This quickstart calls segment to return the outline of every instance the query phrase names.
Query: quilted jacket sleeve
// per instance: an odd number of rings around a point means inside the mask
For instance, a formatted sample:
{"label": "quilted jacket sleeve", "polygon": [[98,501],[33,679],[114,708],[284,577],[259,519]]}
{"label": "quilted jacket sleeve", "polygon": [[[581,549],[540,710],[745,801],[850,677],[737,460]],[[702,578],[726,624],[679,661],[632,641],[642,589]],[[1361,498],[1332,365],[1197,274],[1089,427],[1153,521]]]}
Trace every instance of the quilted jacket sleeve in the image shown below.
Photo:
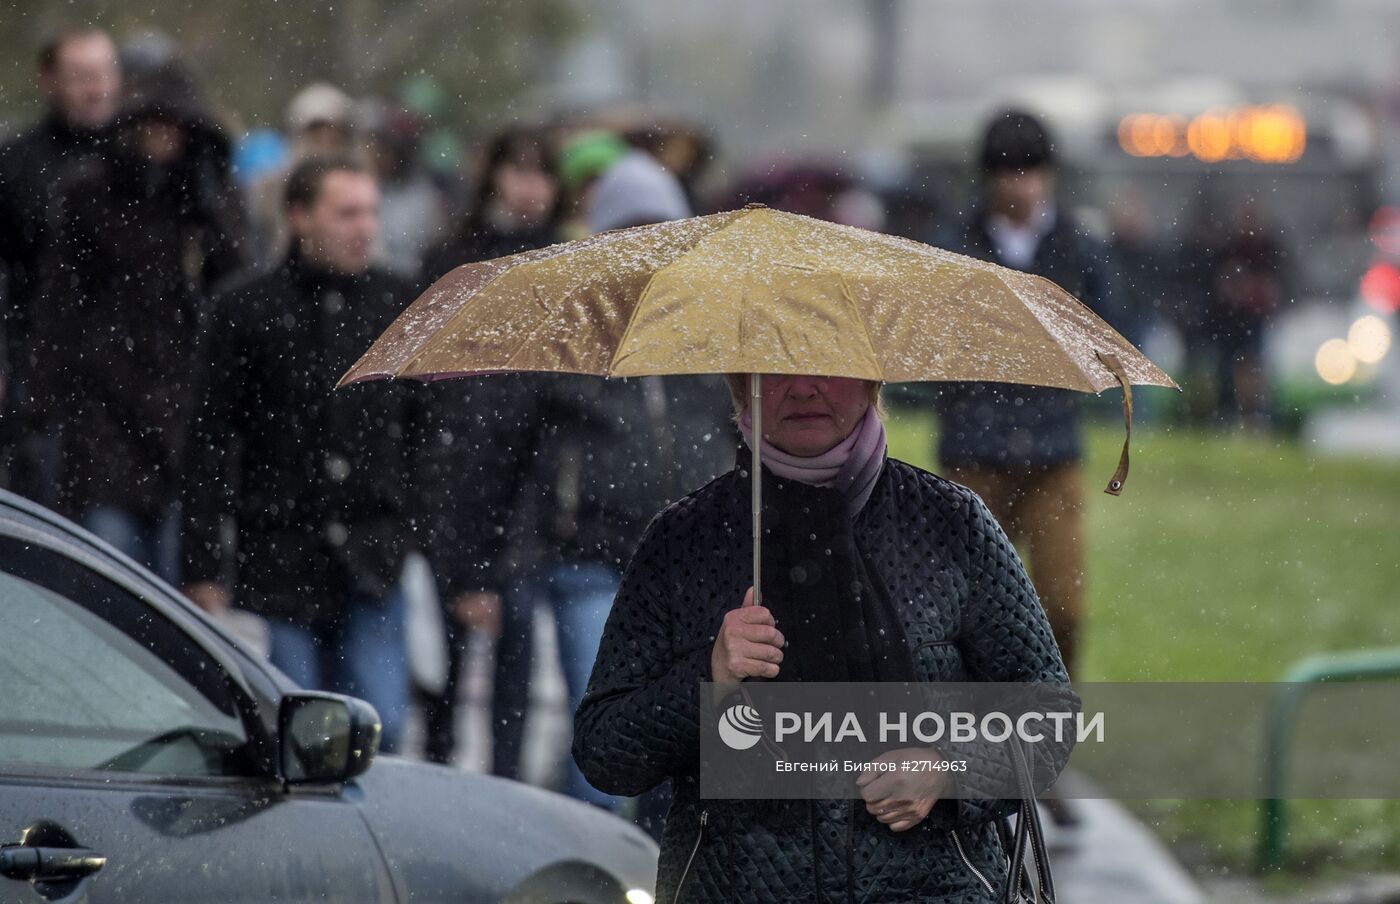
{"label": "quilted jacket sleeve", "polygon": [[[964,607],[960,644],[964,664],[976,681],[1045,684],[1037,696],[1040,705],[1077,712],[1080,698],[1070,689],[1069,679],[1044,610],[1011,542],[981,499],[971,491],[961,487],[961,525],[955,553],[962,562],[970,589]],[[955,824],[980,823],[1012,812],[1018,801],[993,797],[994,789],[1012,787],[1007,745],[981,741],[949,745],[942,751],[947,759],[966,759],[969,768],[956,776],[965,796],[934,811],[940,819]],[[1061,773],[1073,747],[1072,732],[1061,742],[1050,740],[1035,745],[1035,788],[1042,791]]]}
{"label": "quilted jacket sleeve", "polygon": [[681,560],[678,545],[667,526],[674,507],[652,521],[630,563],[610,612],[585,696],[575,717],[573,755],[587,781],[606,793],[633,796],[645,792],[671,776],[696,771],[699,758],[699,684],[710,679],[710,644],[675,655],[672,642],[673,607],[676,597],[674,563]]}

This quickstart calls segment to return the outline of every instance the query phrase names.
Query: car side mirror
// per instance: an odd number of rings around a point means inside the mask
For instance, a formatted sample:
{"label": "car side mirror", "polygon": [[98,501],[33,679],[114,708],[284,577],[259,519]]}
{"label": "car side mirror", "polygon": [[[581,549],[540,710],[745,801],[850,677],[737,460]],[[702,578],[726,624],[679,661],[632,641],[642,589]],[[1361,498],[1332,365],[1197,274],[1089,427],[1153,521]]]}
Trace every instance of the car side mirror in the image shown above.
{"label": "car side mirror", "polygon": [[279,711],[279,763],[283,780],[289,784],[342,782],[364,773],[369,768],[378,749],[382,728],[379,715],[370,704],[356,698],[330,693],[300,692],[283,696]]}

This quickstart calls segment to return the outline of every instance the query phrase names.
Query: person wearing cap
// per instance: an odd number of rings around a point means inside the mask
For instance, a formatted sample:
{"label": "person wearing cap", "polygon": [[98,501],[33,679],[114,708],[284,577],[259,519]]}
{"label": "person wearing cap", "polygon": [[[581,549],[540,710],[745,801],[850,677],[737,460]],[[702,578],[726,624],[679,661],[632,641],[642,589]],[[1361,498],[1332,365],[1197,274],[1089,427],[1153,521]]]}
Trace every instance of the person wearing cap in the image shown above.
{"label": "person wearing cap", "polygon": [[568,240],[582,237],[592,232],[585,219],[591,206],[594,183],[607,170],[633,150],[627,142],[613,132],[599,129],[591,129],[576,133],[566,140],[559,151],[557,171],[564,196],[564,213],[560,227],[561,239]]}
{"label": "person wearing cap", "polygon": [[343,91],[327,83],[317,82],[306,86],[293,97],[287,108],[285,128],[291,148],[289,158],[282,166],[268,173],[249,189],[249,207],[259,263],[270,266],[280,262],[289,249],[291,239],[283,213],[283,195],[288,176],[299,163],[309,158],[344,154],[351,150],[356,136],[356,112],[354,100]]}
{"label": "person wearing cap", "polygon": [[634,149],[616,161],[598,178],[585,214],[585,221],[591,233],[686,218],[691,215],[690,205],[679,182],[673,174],[646,152]]}
{"label": "person wearing cap", "polygon": [[[978,492],[1011,537],[1027,551],[1030,573],[1071,676],[1078,676],[1080,621],[1084,596],[1084,545],[1081,416],[1077,394],[1067,390],[996,383],[942,384],[935,403],[940,425],[938,456],[945,476]],[[1080,228],[1056,203],[1056,153],[1051,135],[1036,117],[1016,109],[996,113],[986,130],[981,148],[982,194],[976,211],[944,244],[955,251],[1048,278],[1097,311],[1110,311],[1115,288],[1107,247]]]}

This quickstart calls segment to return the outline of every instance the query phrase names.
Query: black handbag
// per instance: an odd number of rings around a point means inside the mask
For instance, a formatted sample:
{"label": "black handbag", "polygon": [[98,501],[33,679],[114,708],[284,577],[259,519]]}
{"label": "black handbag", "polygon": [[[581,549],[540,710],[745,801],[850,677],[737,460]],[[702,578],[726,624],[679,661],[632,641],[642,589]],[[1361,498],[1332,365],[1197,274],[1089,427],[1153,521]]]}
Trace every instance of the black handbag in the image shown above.
{"label": "black handbag", "polygon": [[[1049,861],[1032,778],[1032,751],[1027,751],[1019,738],[1012,737],[1009,745],[1011,766],[1020,796],[1014,833],[1009,825],[1009,817],[998,821],[997,825],[1009,862],[1007,879],[1002,898],[1003,904],[1054,904],[1054,890]],[[1028,851],[1034,862],[1035,881],[1032,880],[1026,859]]]}

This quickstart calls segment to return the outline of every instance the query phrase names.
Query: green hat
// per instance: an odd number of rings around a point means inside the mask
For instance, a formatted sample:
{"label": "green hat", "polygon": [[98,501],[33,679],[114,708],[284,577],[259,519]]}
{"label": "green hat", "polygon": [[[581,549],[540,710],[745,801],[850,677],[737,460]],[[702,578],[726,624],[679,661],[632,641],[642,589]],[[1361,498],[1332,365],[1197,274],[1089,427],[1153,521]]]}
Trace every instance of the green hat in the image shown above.
{"label": "green hat", "polygon": [[630,151],[630,146],[616,134],[603,130],[588,130],[576,134],[565,143],[559,155],[558,168],[560,180],[567,189],[572,190],[597,176]]}

